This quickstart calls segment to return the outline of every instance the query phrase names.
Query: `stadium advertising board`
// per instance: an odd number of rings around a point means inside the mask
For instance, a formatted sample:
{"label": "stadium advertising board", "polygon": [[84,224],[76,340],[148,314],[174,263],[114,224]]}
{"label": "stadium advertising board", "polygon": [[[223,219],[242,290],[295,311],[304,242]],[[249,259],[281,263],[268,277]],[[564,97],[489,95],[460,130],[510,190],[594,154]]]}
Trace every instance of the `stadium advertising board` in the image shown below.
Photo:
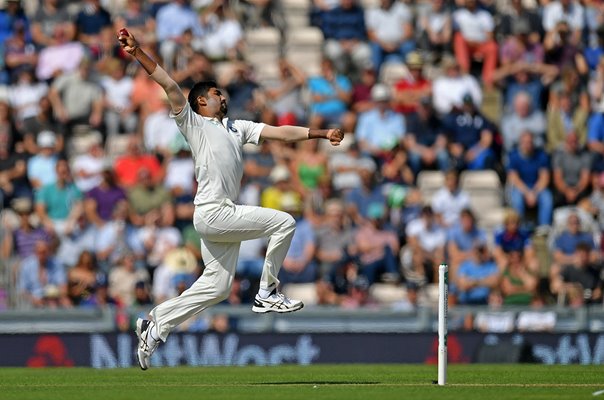
{"label": "stadium advertising board", "polygon": [[[152,359],[154,366],[170,366],[185,365],[194,366],[217,365],[257,365],[339,363],[437,363],[437,335],[424,333],[410,334],[240,334],[190,334],[180,333],[171,335],[166,344],[161,346]],[[0,366],[89,366],[97,368],[133,367],[137,365],[134,356],[137,338],[127,333],[110,334],[54,334],[32,335],[0,335]],[[473,333],[449,334],[448,346],[449,362],[454,363],[467,363],[480,361],[493,362],[492,358],[484,358],[485,349],[502,349],[523,344],[528,349],[531,361],[546,364],[604,364],[604,334],[585,333],[567,334],[508,334],[504,335]]]}

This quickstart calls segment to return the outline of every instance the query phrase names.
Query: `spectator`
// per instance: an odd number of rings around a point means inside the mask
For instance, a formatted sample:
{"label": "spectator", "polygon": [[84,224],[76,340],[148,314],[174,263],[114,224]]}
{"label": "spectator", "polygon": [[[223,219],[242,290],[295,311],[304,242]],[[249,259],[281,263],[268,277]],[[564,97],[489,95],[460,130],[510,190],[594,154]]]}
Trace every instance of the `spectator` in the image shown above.
{"label": "spectator", "polygon": [[86,153],[80,154],[74,157],[72,163],[72,168],[74,172],[74,181],[79,190],[83,193],[85,193],[91,190],[102,182],[102,173],[106,165],[106,160],[102,144],[102,139],[101,134],[97,132],[89,133],[84,142],[86,146]]}
{"label": "spectator", "polygon": [[345,73],[358,72],[371,65],[371,49],[367,42],[367,34],[365,24],[364,10],[357,2],[357,0],[340,0],[339,5],[332,9],[324,11],[321,16],[321,22],[320,29],[322,30],[325,40],[325,54],[334,64],[340,73]]}
{"label": "spectator", "polygon": [[241,244],[239,257],[236,269],[236,274],[242,278],[257,281],[260,279],[263,269],[266,252],[267,242],[266,238],[259,238],[242,242]]}
{"label": "spectator", "polygon": [[143,244],[145,248],[146,258],[146,263],[149,268],[153,269],[160,265],[166,254],[171,250],[179,246],[182,242],[182,235],[174,226],[174,214],[172,204],[166,204],[162,207],[153,209],[146,214],[145,219],[145,224],[138,232],[139,239]]}
{"label": "spectator", "polygon": [[34,307],[71,307],[71,303],[67,295],[66,275],[64,270],[61,265],[56,262],[50,253],[49,245],[43,241],[37,241],[35,245],[35,254],[23,260],[19,273],[17,286],[20,294],[27,305]]}
{"label": "spectator", "polygon": [[230,73],[226,73],[222,80],[225,82],[221,85],[224,86],[229,96],[229,118],[238,119],[245,119],[249,120],[256,119],[258,113],[260,109],[259,98],[260,87],[253,77],[252,65],[245,62],[237,62],[230,71]]}
{"label": "spectator", "polygon": [[77,220],[82,213],[82,193],[73,182],[68,162],[63,159],[59,159],[56,164],[56,174],[57,178],[56,182],[42,186],[36,194],[36,213],[44,227],[50,232],[55,232],[60,235],[66,234],[74,228]]}
{"label": "spectator", "polygon": [[567,135],[564,147],[558,150],[553,157],[553,178],[555,203],[557,206],[568,205],[575,205],[580,201],[588,197],[590,193],[591,163],[591,158],[590,154],[579,147],[577,135],[571,133]]}
{"label": "spectator", "polygon": [[561,70],[565,68],[570,68],[577,71],[579,75],[584,76],[588,73],[589,69],[586,61],[577,45],[576,37],[572,37],[578,33],[576,31],[571,34],[568,23],[564,21],[561,21],[556,24],[554,29],[547,32],[544,40],[545,56],[545,62],[549,64],[553,64]]}
{"label": "spectator", "polygon": [[451,266],[450,274],[454,280],[460,266],[464,261],[468,260],[477,255],[475,251],[480,246],[486,246],[487,240],[485,232],[477,226],[476,219],[471,210],[466,208],[461,211],[459,223],[449,228],[447,236],[447,251],[450,268]]}
{"label": "spectator", "polygon": [[162,213],[171,211],[173,216],[173,210],[169,207],[171,200],[170,192],[160,184],[153,181],[149,170],[144,168],[139,171],[138,178],[138,184],[132,188],[129,189],[127,194],[131,212],[131,218],[134,224],[139,225],[143,225],[148,214],[153,211],[162,210]]}
{"label": "spectator", "polygon": [[508,264],[509,259],[511,252],[519,252],[523,263],[530,272],[534,274],[538,273],[539,265],[529,232],[524,229],[520,226],[520,217],[517,212],[510,210],[506,213],[503,222],[503,228],[495,232],[494,243],[495,244],[493,253],[494,258],[498,265],[503,266]]}
{"label": "spectator", "polygon": [[62,76],[53,81],[49,94],[49,98],[60,122],[67,125],[67,135],[70,136],[75,125],[89,125],[92,127],[99,127],[103,120],[103,99],[101,87],[91,78],[92,66],[90,60],[83,60],[76,72]]}
{"label": "spectator", "polygon": [[171,152],[170,145],[181,135],[175,122],[170,116],[170,106],[166,100],[161,110],[148,114],[143,125],[143,134],[144,146],[147,153],[154,153],[161,157],[169,158]]}
{"label": "spectator", "polygon": [[54,119],[53,114],[52,106],[47,96],[39,97],[38,108],[38,112],[35,116],[25,119],[21,128],[23,140],[23,145],[25,153],[34,154],[38,153],[38,148],[36,142],[39,134],[44,131],[49,131],[54,132],[55,138],[55,150],[60,153],[64,147],[64,139],[61,133],[58,125]]}
{"label": "spectator", "polygon": [[71,301],[74,306],[92,306],[96,304],[94,296],[98,279],[98,269],[95,258],[93,253],[89,251],[82,251],[79,256],[77,263],[69,270],[67,275],[68,281],[68,295]]}
{"label": "spectator", "polygon": [[55,29],[58,25],[62,25],[66,36],[70,38],[75,37],[75,26],[71,21],[72,19],[66,8],[60,4],[61,0],[42,0],[40,5],[33,17],[31,25],[31,35],[34,43],[38,48],[42,48],[58,44],[55,35]]}
{"label": "spectator", "polygon": [[166,176],[164,181],[164,185],[171,193],[174,198],[185,195],[190,195],[194,193],[195,173],[195,166],[192,159],[189,145],[182,135],[178,135],[170,145],[171,155],[166,168]]}
{"label": "spectator", "polygon": [[415,176],[410,166],[407,152],[403,146],[399,144],[388,153],[385,160],[382,164],[381,171],[384,185],[390,185],[392,184],[404,186],[412,186],[415,180]]}
{"label": "spectator", "polygon": [[37,138],[37,147],[39,148],[39,152],[28,160],[27,167],[27,175],[33,189],[38,189],[45,185],[53,184],[57,178],[55,172],[58,157],[55,151],[55,147],[57,142],[55,134],[50,131],[42,131]]}
{"label": "spectator", "polygon": [[148,78],[148,75],[142,67],[137,67],[133,82],[133,88],[131,97],[132,105],[139,115],[139,121],[144,121],[148,115],[161,110],[164,108],[165,96],[163,93],[163,89],[152,80]]}
{"label": "spectator", "polygon": [[131,99],[133,88],[133,81],[131,77],[125,75],[125,65],[118,59],[112,58],[105,63],[106,75],[101,78],[100,84],[104,91],[104,99],[105,105],[104,122],[107,129],[107,136],[115,135],[121,132],[132,133],[136,131],[138,120]]}
{"label": "spectator", "polygon": [[244,177],[247,181],[249,185],[257,185],[260,191],[266,189],[271,183],[269,176],[272,170],[275,166],[275,158],[271,149],[271,144],[267,141],[263,141],[259,147],[258,152],[246,153],[244,151]]}
{"label": "spectator", "polygon": [[109,295],[116,300],[119,305],[126,307],[133,305],[135,298],[135,289],[137,282],[149,282],[149,273],[144,269],[140,268],[136,268],[134,255],[130,254],[126,254],[121,259],[118,265],[113,268],[109,274]]}
{"label": "spectator", "polygon": [[437,168],[443,171],[449,169],[449,155],[447,151],[447,140],[444,127],[441,119],[437,116],[432,104],[431,98],[427,97],[423,97],[420,101],[416,111],[410,114],[406,118],[407,131],[405,135],[405,146],[408,152],[409,164],[415,175],[417,175],[424,168],[432,169]]}
{"label": "spectator", "polygon": [[386,199],[381,186],[377,184],[375,172],[376,168],[375,163],[371,162],[363,162],[359,167],[359,173],[361,180],[361,186],[350,190],[345,197],[345,203],[346,213],[356,225],[360,225],[369,218],[369,205],[373,203],[386,204]]}
{"label": "spectator", "polygon": [[118,184],[126,188],[130,188],[136,185],[140,171],[144,169],[151,173],[152,181],[161,181],[163,174],[162,168],[157,158],[152,155],[143,153],[140,140],[137,136],[131,136],[127,145],[126,153],[116,159],[114,169]]}
{"label": "spectator", "polygon": [[359,274],[367,279],[370,285],[382,279],[389,282],[398,281],[400,275],[398,266],[397,257],[400,247],[398,239],[394,231],[387,228],[385,224],[386,211],[385,204],[378,202],[371,202],[368,207],[367,216],[367,222],[363,223],[355,233],[354,244],[354,255],[359,259]]}
{"label": "spectator", "polygon": [[559,25],[560,21],[566,23],[571,32],[571,35],[573,43],[579,43],[585,23],[584,14],[584,9],[576,0],[556,0],[548,3],[543,9],[543,27],[548,34],[554,32]]}
{"label": "spectator", "polygon": [[593,157],[593,170],[599,173],[604,171],[604,112],[596,112],[590,118],[588,124],[588,128],[587,147]]}
{"label": "spectator", "polygon": [[494,138],[498,128],[479,111],[471,95],[466,93],[463,98],[463,105],[459,111],[453,111],[446,115],[443,120],[444,125],[449,135],[449,150],[452,160],[458,169],[465,169],[476,170],[489,169],[495,167],[495,154],[493,148]]}
{"label": "spectator", "polygon": [[311,97],[310,110],[311,114],[309,123],[312,128],[320,128],[324,126],[336,125],[341,125],[344,132],[351,132],[354,125],[354,116],[347,112],[347,105],[351,101],[352,87],[350,80],[343,75],[337,74],[331,61],[325,58],[321,63],[321,75],[308,78],[307,84]]}
{"label": "spectator", "polygon": [[272,86],[264,86],[263,94],[265,98],[264,110],[262,120],[267,121],[275,120],[278,125],[294,124],[304,120],[306,111],[302,99],[301,89],[306,80],[304,73],[295,65],[283,58],[279,59],[279,82]]}
{"label": "spectator", "polygon": [[82,43],[74,41],[74,37],[72,36],[74,32],[72,23],[68,21],[64,21],[63,23],[55,25],[53,35],[52,43],[40,51],[36,72],[36,77],[41,81],[49,80],[61,74],[70,74],[77,71],[83,60],[85,55],[85,49]]}
{"label": "spectator", "polygon": [[530,96],[527,92],[519,92],[514,99],[512,112],[502,118],[501,125],[501,131],[503,138],[503,145],[505,150],[508,154],[517,147],[522,133],[528,132],[532,133],[534,146],[540,149],[544,148],[545,142],[546,121],[544,113],[537,108],[533,108]]}
{"label": "spectator", "polygon": [[405,60],[410,76],[402,79],[395,84],[394,89],[394,94],[393,98],[395,106],[395,111],[405,114],[406,117],[411,113],[416,111],[421,99],[431,95],[431,81],[426,78],[423,74],[423,59],[420,53],[416,52],[410,52],[407,56]]}
{"label": "spectator", "polygon": [[341,304],[345,297],[349,292],[351,287],[359,276],[358,273],[358,267],[355,263],[352,258],[348,258],[326,273],[322,279],[318,281],[316,285],[318,301],[318,304],[323,305],[337,305]]}
{"label": "spectator", "polygon": [[466,209],[470,207],[470,198],[468,193],[459,188],[459,179],[457,171],[453,170],[448,170],[445,176],[445,186],[438,190],[434,194],[431,203],[432,209],[437,216],[441,224],[446,227],[451,227],[458,223],[462,210]]}
{"label": "spectator", "polygon": [[60,243],[55,253],[57,261],[66,266],[72,266],[76,264],[79,254],[84,251],[93,251],[95,247],[95,242],[97,238],[97,231],[94,225],[89,222],[83,213],[78,215],[74,222],[70,224],[60,237]]}
{"label": "spectator", "polygon": [[23,126],[23,122],[29,118],[33,118],[40,113],[39,104],[40,98],[46,96],[48,89],[48,85],[43,82],[36,82],[32,70],[28,69],[21,69],[18,74],[18,78],[16,83],[9,88],[9,98],[11,106],[17,115],[16,121],[18,126]]}
{"label": "spectator", "polygon": [[[528,42],[532,45],[540,43],[543,32],[543,28],[541,18],[539,14],[539,10],[532,9],[525,7],[524,0],[511,0],[508,9],[503,11],[499,28],[499,33],[505,38],[510,38],[510,35],[524,34],[528,35]],[[500,60],[504,63],[504,57]]]}
{"label": "spectator", "polygon": [[362,152],[373,157],[375,159],[383,159],[388,151],[393,149],[397,145],[402,142],[405,132],[405,120],[403,116],[393,111],[390,105],[391,97],[390,89],[384,84],[375,84],[371,91],[371,96],[372,100],[376,105],[374,109],[366,111],[359,116],[358,122],[355,133],[356,139]]}
{"label": "spectator", "polygon": [[503,89],[503,103],[505,112],[512,112],[514,100],[518,93],[525,92],[529,94],[532,109],[542,109],[542,101],[545,85],[549,85],[557,76],[559,72],[558,68],[552,65],[540,64],[535,64],[523,62],[508,63],[495,71],[495,82]]}
{"label": "spectator", "polygon": [[482,92],[480,86],[475,78],[468,74],[462,74],[455,58],[447,56],[441,60],[441,67],[444,72],[444,74],[434,80],[432,88],[434,107],[437,112],[442,115],[449,113],[455,108],[461,108],[463,103],[464,96],[469,93],[473,100],[473,104],[480,105],[482,102]]}
{"label": "spectator", "polygon": [[524,218],[526,208],[537,208],[537,222],[541,232],[545,232],[551,222],[553,206],[552,194],[548,188],[550,184],[550,167],[549,158],[545,152],[534,148],[533,134],[526,132],[520,136],[518,149],[510,153],[507,169],[507,183],[510,190],[510,203],[521,219]]}
{"label": "spectator", "polygon": [[372,63],[376,71],[380,71],[381,66],[384,61],[393,58],[399,62],[404,60],[407,54],[415,49],[415,42],[413,36],[413,32],[412,21],[413,17],[412,10],[403,2],[391,0],[381,0],[378,7],[371,8],[366,11],[366,23],[368,36],[372,51]]}
{"label": "spectator", "polygon": [[453,13],[453,17],[454,25],[457,31],[454,35],[454,49],[456,58],[464,73],[470,73],[470,67],[473,59],[480,58],[483,62],[483,67],[482,76],[484,83],[488,86],[493,85],[493,76],[497,63],[497,44],[494,39],[493,34],[495,25],[494,20],[490,13],[482,9],[478,8],[477,0],[466,0],[463,7],[460,8]]}
{"label": "spectator", "polygon": [[240,54],[243,44],[243,28],[236,18],[228,3],[222,0],[214,0],[211,5],[204,10],[201,17],[204,34],[201,38],[201,44],[208,57],[215,60],[221,60],[225,59],[232,60],[236,60]]}
{"label": "spectator", "polygon": [[593,261],[593,249],[591,245],[585,242],[582,242],[577,245],[572,258],[566,263],[562,265],[554,265],[550,271],[551,292],[557,295],[568,296],[572,305],[586,303],[597,303],[602,301],[602,290],[603,284],[601,270],[602,272],[602,265]]}
{"label": "spectator", "polygon": [[536,293],[538,278],[528,265],[522,251],[514,250],[507,254],[504,270],[501,279],[501,289],[503,297],[503,304],[508,305],[523,305],[528,306],[532,301]]}
{"label": "spectator", "polygon": [[117,15],[113,14],[114,24],[114,30],[118,30],[127,26],[130,33],[131,33],[142,43],[156,43],[155,29],[156,25],[155,20],[150,14],[146,3],[142,0],[128,0],[125,5],[124,10],[120,9]]}
{"label": "spectator", "polygon": [[566,137],[571,133],[575,133],[578,137],[581,146],[585,145],[586,141],[587,131],[586,127],[589,114],[589,105],[585,93],[579,93],[555,89],[550,97],[547,113],[547,147],[550,152],[557,150],[566,141]]}
{"label": "spectator", "polygon": [[325,204],[325,213],[322,222],[316,232],[316,256],[322,274],[333,271],[344,263],[347,259],[349,253],[349,249],[353,242],[354,234],[353,229],[345,218],[344,211],[344,204],[338,199],[330,199]]}
{"label": "spectator", "polygon": [[88,46],[94,52],[99,50],[99,44],[102,30],[110,28],[112,26],[111,21],[111,16],[101,5],[101,0],[83,0],[83,7],[76,17],[75,23],[78,34],[78,40]]}
{"label": "spectator", "polygon": [[111,220],[115,209],[119,203],[127,201],[126,194],[123,189],[116,184],[115,180],[115,176],[112,170],[105,165],[101,174],[102,179],[99,185],[87,192],[84,201],[84,207],[87,218],[98,227]]}
{"label": "spectator", "polygon": [[292,167],[295,174],[293,179],[300,193],[307,193],[318,188],[321,181],[328,178],[327,163],[327,159],[325,153],[319,152],[318,149],[319,142],[315,140],[311,141],[300,142],[297,146],[297,150],[294,154],[294,158],[292,161]]}
{"label": "spectator", "polygon": [[604,173],[594,174],[592,181],[593,189],[592,193],[589,199],[589,207],[593,215],[597,218],[600,228],[604,230]]}
{"label": "spectator", "polygon": [[32,192],[27,177],[26,157],[23,153],[10,152],[8,138],[0,136],[0,208],[7,207],[12,199],[21,197],[32,198]]}
{"label": "spectator", "polygon": [[352,98],[350,108],[353,112],[360,113],[370,110],[375,106],[371,98],[371,90],[377,82],[377,76],[375,70],[371,67],[365,67],[360,73],[360,77],[353,87]]}
{"label": "spectator", "polygon": [[496,265],[490,258],[488,248],[483,244],[478,245],[473,245],[469,250],[471,255],[459,265],[459,269],[452,279],[454,286],[453,292],[457,298],[458,304],[471,305],[486,305],[489,301],[489,297],[492,291],[498,288],[501,276]]}
{"label": "spectator", "polygon": [[433,59],[439,60],[443,53],[450,51],[452,36],[452,20],[450,11],[443,0],[434,0],[430,2],[431,8],[425,12],[419,15],[418,22],[418,26],[420,33],[420,37],[418,45],[422,50],[433,54]]}
{"label": "spectator", "polygon": [[445,248],[447,236],[447,232],[437,221],[431,206],[425,206],[422,210],[420,218],[410,222],[407,226],[405,232],[408,245],[412,253],[412,265],[405,278],[418,283],[427,283],[434,282],[436,277],[435,272],[440,264],[445,261]]}
{"label": "spectator", "polygon": [[262,207],[273,208],[273,209],[282,210],[283,203],[287,197],[299,200],[299,194],[292,189],[291,174],[287,167],[281,165],[277,165],[272,170],[269,177],[273,185],[267,188],[262,192],[260,203]]}
{"label": "spectator", "polygon": [[553,244],[553,262],[559,266],[573,264],[576,259],[576,252],[578,245],[582,243],[586,245],[589,250],[589,260],[594,262],[600,259],[592,233],[582,230],[580,219],[576,213],[571,213],[567,218],[567,225],[565,230],[555,236]]}
{"label": "spectator", "polygon": [[510,66],[517,63],[526,64],[543,64],[545,53],[541,42],[539,30],[533,27],[539,26],[540,22],[534,19],[539,17],[534,13],[522,9],[521,1],[514,1],[513,4],[517,12],[522,14],[512,16],[507,14],[508,20],[501,23],[507,26],[502,26],[503,30],[509,30],[500,49],[500,60],[502,66]]}
{"label": "spectator", "polygon": [[340,302],[340,307],[347,309],[356,309],[362,307],[374,307],[378,305],[372,297],[369,290],[371,288],[367,278],[363,276],[358,276],[348,288],[347,294],[343,296]]}
{"label": "spectator", "polygon": [[20,22],[16,24],[14,34],[5,41],[3,46],[5,65],[8,73],[8,84],[14,82],[18,79],[20,72],[33,70],[36,66],[38,55],[35,50],[35,46],[31,43],[31,39],[25,25]]}
{"label": "spectator", "polygon": [[328,163],[329,169],[332,173],[331,178],[331,182],[335,190],[345,196],[350,190],[361,187],[362,183],[361,174],[361,169],[367,169],[375,173],[377,167],[375,161],[369,157],[360,156],[358,145],[355,141],[348,148],[345,152],[335,152],[330,155]]}
{"label": "spectator", "polygon": [[7,258],[12,254],[17,255],[21,261],[35,254],[36,243],[39,242],[51,243],[53,236],[41,227],[32,224],[32,201],[28,198],[16,198],[11,203],[12,209],[16,212],[19,217],[19,226],[13,232],[6,235],[2,243],[3,249],[3,253]]}
{"label": "spectator", "polygon": [[0,10],[0,43],[3,44],[14,33],[18,26],[22,26],[25,27],[25,31],[29,31],[29,26],[28,19],[23,9],[22,10],[20,0],[10,0],[6,1],[2,10]]}

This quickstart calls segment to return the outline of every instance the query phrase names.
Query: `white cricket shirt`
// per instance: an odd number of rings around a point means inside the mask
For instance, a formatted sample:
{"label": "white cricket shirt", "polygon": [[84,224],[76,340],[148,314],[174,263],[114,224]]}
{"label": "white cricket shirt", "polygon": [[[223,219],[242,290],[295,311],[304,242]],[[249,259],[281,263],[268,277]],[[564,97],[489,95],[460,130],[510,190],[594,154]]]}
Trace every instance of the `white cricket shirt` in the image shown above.
{"label": "white cricket shirt", "polygon": [[178,127],[190,146],[195,166],[195,174],[198,186],[194,204],[199,205],[228,199],[234,202],[238,198],[243,172],[243,145],[247,143],[259,144],[261,132],[265,124],[242,120],[230,121],[227,117],[220,121],[215,118],[204,117],[194,112],[188,103],[178,115],[170,114],[175,120]]}

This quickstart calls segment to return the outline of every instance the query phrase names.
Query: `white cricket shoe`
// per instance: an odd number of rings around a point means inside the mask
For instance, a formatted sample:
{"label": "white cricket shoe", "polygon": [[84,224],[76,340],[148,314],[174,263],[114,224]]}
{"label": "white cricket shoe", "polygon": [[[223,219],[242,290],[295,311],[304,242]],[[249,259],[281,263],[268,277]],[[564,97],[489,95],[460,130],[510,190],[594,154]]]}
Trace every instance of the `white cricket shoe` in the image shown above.
{"label": "white cricket shoe", "polygon": [[145,320],[138,318],[136,324],[136,334],[138,338],[137,356],[139,364],[142,370],[146,370],[150,365],[150,360],[151,356],[161,342],[154,339],[151,335],[151,329],[155,327],[154,321]]}
{"label": "white cricket shoe", "polygon": [[304,305],[302,301],[290,299],[283,294],[274,289],[267,298],[262,298],[258,294],[255,296],[254,303],[252,307],[252,311],[258,313],[265,313],[270,312],[285,313],[297,311],[303,308]]}

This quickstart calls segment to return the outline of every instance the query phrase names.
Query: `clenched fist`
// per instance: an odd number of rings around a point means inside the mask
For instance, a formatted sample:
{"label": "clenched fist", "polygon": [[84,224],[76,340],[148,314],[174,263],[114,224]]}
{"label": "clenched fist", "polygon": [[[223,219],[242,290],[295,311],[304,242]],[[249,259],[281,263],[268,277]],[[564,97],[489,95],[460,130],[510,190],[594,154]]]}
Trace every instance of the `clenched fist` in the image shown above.
{"label": "clenched fist", "polygon": [[327,133],[326,137],[330,142],[332,146],[338,146],[343,139],[344,138],[344,134],[340,128],[336,128],[334,129],[329,129]]}
{"label": "clenched fist", "polygon": [[128,32],[125,28],[119,30],[117,38],[120,43],[121,47],[129,54],[134,55],[134,53],[139,46],[138,42],[136,40],[133,35]]}

